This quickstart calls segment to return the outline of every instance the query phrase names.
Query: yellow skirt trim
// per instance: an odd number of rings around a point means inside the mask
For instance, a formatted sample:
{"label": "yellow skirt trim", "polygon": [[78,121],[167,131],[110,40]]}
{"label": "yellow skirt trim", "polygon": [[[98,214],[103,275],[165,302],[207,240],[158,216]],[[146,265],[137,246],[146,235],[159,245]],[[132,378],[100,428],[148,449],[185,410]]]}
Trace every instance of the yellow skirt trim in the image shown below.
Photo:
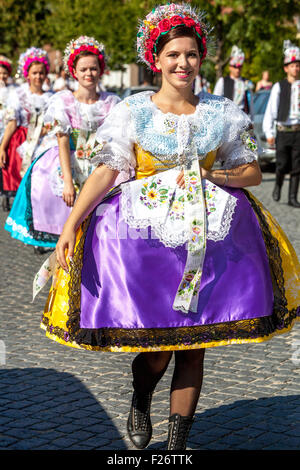
{"label": "yellow skirt trim", "polygon": [[252,193],[248,191],[250,195],[262,212],[265,218],[272,236],[278,241],[282,263],[284,287],[285,289],[285,294],[287,301],[287,309],[291,310],[298,307],[300,304],[300,264],[295,251],[288,238],[274,217],[263,206],[260,201],[255,198]]}

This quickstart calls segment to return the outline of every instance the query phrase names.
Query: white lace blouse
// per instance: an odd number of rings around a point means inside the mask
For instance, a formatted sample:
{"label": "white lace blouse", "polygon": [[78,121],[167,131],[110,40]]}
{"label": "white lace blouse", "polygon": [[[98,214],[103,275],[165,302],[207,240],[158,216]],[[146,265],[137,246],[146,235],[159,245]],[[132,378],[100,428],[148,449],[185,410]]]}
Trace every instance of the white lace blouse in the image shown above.
{"label": "white lace blouse", "polygon": [[194,113],[187,115],[177,115],[170,113],[164,113],[151,101],[152,91],[147,91],[132,96],[117,104],[101,127],[97,130],[96,139],[101,144],[92,160],[94,164],[104,163],[111,168],[119,170],[132,171],[136,165],[136,159],[134,151],[134,144],[138,144],[142,149],[163,160],[170,162],[174,166],[189,162],[197,158],[201,160],[211,151],[217,150],[216,160],[222,163],[222,168],[229,169],[245,163],[249,163],[257,159],[256,144],[249,132],[251,125],[249,117],[234,104],[231,100],[204,92],[199,94],[199,102]]}
{"label": "white lace blouse", "polygon": [[105,92],[101,92],[98,101],[92,104],[83,103],[78,101],[70,90],[62,90],[54,95],[50,101],[49,106],[45,115],[44,122],[47,128],[48,124],[50,134],[55,134],[60,133],[69,135],[73,129],[78,129],[86,131],[95,132],[98,127],[101,126],[104,120],[112,109],[120,100],[118,96],[112,93]]}
{"label": "white lace blouse", "polygon": [[4,86],[0,87],[0,142],[1,142],[5,129],[6,122],[5,117],[7,102],[9,94],[13,88],[12,84],[7,86]]}
{"label": "white lace blouse", "polygon": [[18,126],[28,127],[31,117],[35,114],[44,113],[48,105],[50,99],[53,94],[49,92],[45,92],[41,95],[35,94],[30,91],[28,84],[24,84],[12,89],[8,96],[7,101],[5,115],[5,121],[16,120]]}

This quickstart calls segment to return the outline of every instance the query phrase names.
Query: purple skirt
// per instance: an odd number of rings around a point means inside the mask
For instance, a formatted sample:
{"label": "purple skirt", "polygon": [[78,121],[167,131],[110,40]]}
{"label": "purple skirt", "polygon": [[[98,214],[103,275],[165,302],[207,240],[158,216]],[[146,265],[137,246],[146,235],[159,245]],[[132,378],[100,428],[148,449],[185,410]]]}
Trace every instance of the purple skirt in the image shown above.
{"label": "purple skirt", "polygon": [[216,242],[208,240],[203,270],[197,313],[185,314],[172,308],[173,302],[184,271],[187,254],[185,246],[174,248],[165,247],[159,240],[148,238],[144,231],[130,229],[122,217],[120,209],[120,194],[114,196],[100,205],[102,215],[98,216],[99,209],[94,212],[85,239],[81,280],[81,305],[80,328],[124,328],[128,329],[151,328],[183,327],[241,320],[267,316],[271,314],[273,307],[273,290],[267,254],[259,223],[244,193],[240,190],[229,189],[229,193],[238,198],[230,232],[224,240]]}
{"label": "purple skirt", "polygon": [[60,168],[59,153],[58,147],[53,147],[46,152],[42,157],[38,159],[32,169],[31,178],[31,203],[32,209],[33,227],[35,231],[59,235],[61,234],[63,227],[71,211],[71,208],[67,206],[61,197],[54,194],[51,188],[49,177],[54,170]]}

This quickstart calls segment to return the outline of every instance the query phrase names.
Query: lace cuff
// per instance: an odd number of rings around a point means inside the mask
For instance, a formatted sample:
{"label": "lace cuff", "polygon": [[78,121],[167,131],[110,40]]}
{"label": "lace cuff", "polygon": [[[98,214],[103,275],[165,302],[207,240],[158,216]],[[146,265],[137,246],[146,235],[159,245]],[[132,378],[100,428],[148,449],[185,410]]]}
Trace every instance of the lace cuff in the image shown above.
{"label": "lace cuff", "polygon": [[101,164],[103,164],[110,168],[110,169],[117,170],[120,172],[124,171],[124,172],[128,173],[130,172],[130,168],[128,162],[123,156],[119,155],[115,155],[103,153],[98,152],[100,153],[96,153],[91,159],[91,162],[95,167]]}

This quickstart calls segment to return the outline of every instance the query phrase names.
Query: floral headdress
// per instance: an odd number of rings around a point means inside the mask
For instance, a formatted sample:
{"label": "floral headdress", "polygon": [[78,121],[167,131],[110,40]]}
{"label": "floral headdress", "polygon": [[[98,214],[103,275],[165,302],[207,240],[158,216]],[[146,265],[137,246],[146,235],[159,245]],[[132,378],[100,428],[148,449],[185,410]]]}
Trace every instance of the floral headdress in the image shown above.
{"label": "floral headdress", "polygon": [[8,71],[10,75],[12,71],[12,62],[6,57],[2,55],[0,55],[0,66],[4,66]]}
{"label": "floral headdress", "polygon": [[27,78],[30,65],[34,62],[39,62],[44,64],[47,74],[48,74],[50,67],[48,56],[46,51],[42,49],[34,47],[31,47],[21,54],[19,58],[18,65],[18,73],[26,78]]}
{"label": "floral headdress", "polygon": [[101,76],[104,72],[106,63],[105,58],[105,50],[104,45],[96,40],[92,37],[85,36],[81,36],[75,40],[73,39],[68,43],[64,52],[64,65],[65,71],[72,75],[76,79],[74,72],[74,61],[76,57],[79,53],[83,51],[87,51],[97,56],[99,60],[100,66]]}
{"label": "floral headdress", "polygon": [[209,31],[208,25],[203,22],[204,13],[193,8],[187,4],[178,4],[172,3],[165,5],[159,6],[151,11],[144,20],[140,21],[137,37],[137,46],[138,58],[155,72],[160,72],[154,64],[154,56],[159,38],[178,26],[185,26],[193,29],[201,41],[201,64],[207,55],[207,39]]}
{"label": "floral headdress", "polygon": [[232,48],[231,52],[229,65],[232,66],[238,67],[242,67],[243,63],[244,63],[245,57],[244,53],[238,46],[234,45]]}
{"label": "floral headdress", "polygon": [[296,46],[292,44],[290,40],[285,40],[283,45],[284,57],[284,65],[287,65],[293,62],[295,62],[300,61],[300,49]]}

